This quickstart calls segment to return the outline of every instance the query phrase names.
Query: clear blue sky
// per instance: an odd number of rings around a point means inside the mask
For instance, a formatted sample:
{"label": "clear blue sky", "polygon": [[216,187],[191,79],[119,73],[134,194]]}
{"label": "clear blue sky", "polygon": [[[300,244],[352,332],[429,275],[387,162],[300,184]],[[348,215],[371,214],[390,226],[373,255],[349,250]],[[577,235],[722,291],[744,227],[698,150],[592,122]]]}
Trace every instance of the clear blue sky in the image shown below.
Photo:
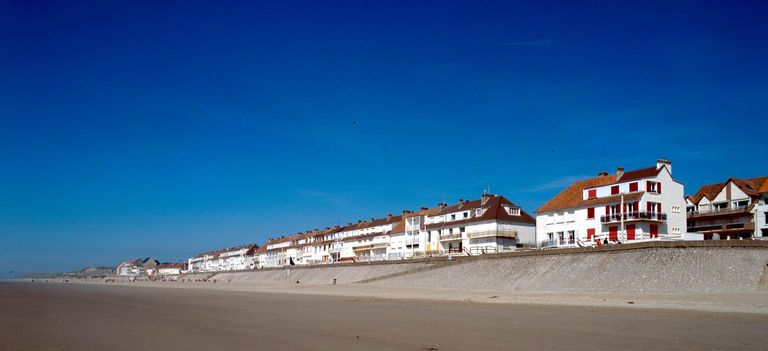
{"label": "clear blue sky", "polygon": [[675,178],[685,183],[687,192],[730,176],[748,177],[768,174],[765,160],[768,101],[768,27],[765,2],[694,1],[628,5],[621,1],[571,2],[546,1],[499,4],[493,2],[275,1],[252,2],[136,1],[0,1],[0,278],[11,272],[60,271],[91,265],[114,265],[126,258],[152,256],[164,261],[182,260],[199,252],[352,221],[463,198],[477,198],[487,186],[531,212],[573,180],[621,165],[629,169],[651,166],[659,156],[672,159]]}

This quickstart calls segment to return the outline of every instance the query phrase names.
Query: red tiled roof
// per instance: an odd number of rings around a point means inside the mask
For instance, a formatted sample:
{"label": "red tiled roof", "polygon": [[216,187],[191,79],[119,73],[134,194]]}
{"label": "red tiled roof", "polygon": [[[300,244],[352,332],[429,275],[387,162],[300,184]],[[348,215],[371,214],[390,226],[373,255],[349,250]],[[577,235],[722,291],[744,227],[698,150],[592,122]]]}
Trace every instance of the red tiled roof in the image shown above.
{"label": "red tiled roof", "polygon": [[761,193],[768,192],[768,176],[761,177],[751,178],[745,179],[732,177],[722,183],[715,183],[701,186],[695,194],[687,197],[695,204],[698,204],[701,199],[705,197],[712,200],[731,182],[734,184],[746,194],[751,197],[757,196]]}
{"label": "red tiled roof", "polygon": [[618,178],[616,174],[612,174],[576,181],[557,195],[548,201],[535,211],[537,214],[554,211],[585,206],[588,206],[590,200],[583,200],[583,190],[588,189],[652,177],[657,175],[662,168],[652,167],[626,172]]}
{"label": "red tiled roof", "polygon": [[481,200],[476,200],[450,206],[444,208],[435,215],[440,215],[454,213],[466,210],[473,210],[479,208],[486,208],[485,212],[480,216],[473,216],[475,211],[471,211],[470,218],[460,220],[437,223],[426,225],[426,229],[441,228],[451,227],[473,223],[494,220],[502,222],[507,222],[529,224],[536,224],[535,219],[520,208],[520,215],[509,215],[502,205],[508,205],[519,208],[519,207],[502,196],[492,195],[484,205]]}

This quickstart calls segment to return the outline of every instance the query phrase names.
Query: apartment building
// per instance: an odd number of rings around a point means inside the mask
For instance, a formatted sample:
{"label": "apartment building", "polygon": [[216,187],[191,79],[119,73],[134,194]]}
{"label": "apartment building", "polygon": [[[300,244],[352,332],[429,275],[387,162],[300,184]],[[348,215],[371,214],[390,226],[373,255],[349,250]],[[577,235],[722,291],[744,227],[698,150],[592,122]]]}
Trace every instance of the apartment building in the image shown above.
{"label": "apartment building", "polygon": [[160,262],[150,257],[148,258],[140,259],[134,259],[121,262],[116,268],[116,274],[119,276],[127,276],[150,275],[154,275]]}
{"label": "apartment building", "polygon": [[748,179],[730,178],[724,182],[704,185],[694,194],[686,197],[687,227],[688,232],[702,233],[706,240],[717,239],[768,239],[768,226],[766,220],[768,209],[768,176]]}
{"label": "apartment building", "polygon": [[419,244],[424,243],[424,248],[430,252],[445,254],[455,253],[468,254],[480,254],[511,250],[517,247],[535,245],[535,238],[536,220],[518,206],[502,196],[487,193],[483,193],[479,200],[466,200],[460,199],[457,204],[449,206],[444,203],[440,203],[434,212],[424,216],[423,228],[421,232]]}
{"label": "apartment building", "polygon": [[173,275],[180,275],[178,274],[186,273],[188,264],[186,263],[162,263],[158,265],[157,270],[158,274],[162,276]]}
{"label": "apartment building", "polygon": [[625,172],[622,167],[618,167],[615,174],[600,172],[597,177],[576,181],[536,210],[536,239],[539,245],[548,246],[572,246],[607,239],[611,242],[629,242],[639,240],[662,239],[683,239],[686,228],[684,185],[672,178],[672,163],[667,160],[658,160],[656,166]]}
{"label": "apartment building", "polygon": [[208,252],[202,253],[194,257],[188,259],[187,265],[190,272],[215,272],[252,269],[257,268],[258,264],[258,252],[259,246],[255,244],[248,244],[239,246]]}

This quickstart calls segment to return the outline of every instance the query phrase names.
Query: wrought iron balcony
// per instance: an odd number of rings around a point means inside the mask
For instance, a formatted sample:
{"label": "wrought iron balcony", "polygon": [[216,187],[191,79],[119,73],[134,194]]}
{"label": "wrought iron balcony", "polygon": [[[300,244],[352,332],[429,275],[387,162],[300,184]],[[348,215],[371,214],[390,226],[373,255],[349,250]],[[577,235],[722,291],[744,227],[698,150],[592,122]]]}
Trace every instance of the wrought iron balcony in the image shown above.
{"label": "wrought iron balcony", "polygon": [[639,212],[633,212],[619,213],[601,216],[599,220],[603,223],[608,223],[624,221],[663,221],[667,219],[667,214],[662,212],[647,212],[641,211]]}

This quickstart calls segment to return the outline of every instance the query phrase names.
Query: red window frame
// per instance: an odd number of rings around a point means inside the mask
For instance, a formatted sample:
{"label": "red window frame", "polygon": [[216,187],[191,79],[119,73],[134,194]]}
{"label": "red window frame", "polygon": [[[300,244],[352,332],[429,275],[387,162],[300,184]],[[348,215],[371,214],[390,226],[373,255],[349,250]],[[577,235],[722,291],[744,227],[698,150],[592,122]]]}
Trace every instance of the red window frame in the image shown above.
{"label": "red window frame", "polygon": [[611,187],[611,193],[612,195],[616,195],[619,194],[619,186],[617,185]]}
{"label": "red window frame", "polygon": [[596,198],[596,189],[592,189],[588,190],[588,198],[591,199]]}
{"label": "red window frame", "polygon": [[595,208],[593,207],[591,207],[587,209],[587,219],[594,219],[595,217]]}
{"label": "red window frame", "polygon": [[593,228],[588,228],[587,231],[587,238],[590,242],[595,236],[595,229]]}
{"label": "red window frame", "polygon": [[629,190],[630,192],[634,192],[638,191],[638,184],[637,182],[633,182],[629,184]]}

